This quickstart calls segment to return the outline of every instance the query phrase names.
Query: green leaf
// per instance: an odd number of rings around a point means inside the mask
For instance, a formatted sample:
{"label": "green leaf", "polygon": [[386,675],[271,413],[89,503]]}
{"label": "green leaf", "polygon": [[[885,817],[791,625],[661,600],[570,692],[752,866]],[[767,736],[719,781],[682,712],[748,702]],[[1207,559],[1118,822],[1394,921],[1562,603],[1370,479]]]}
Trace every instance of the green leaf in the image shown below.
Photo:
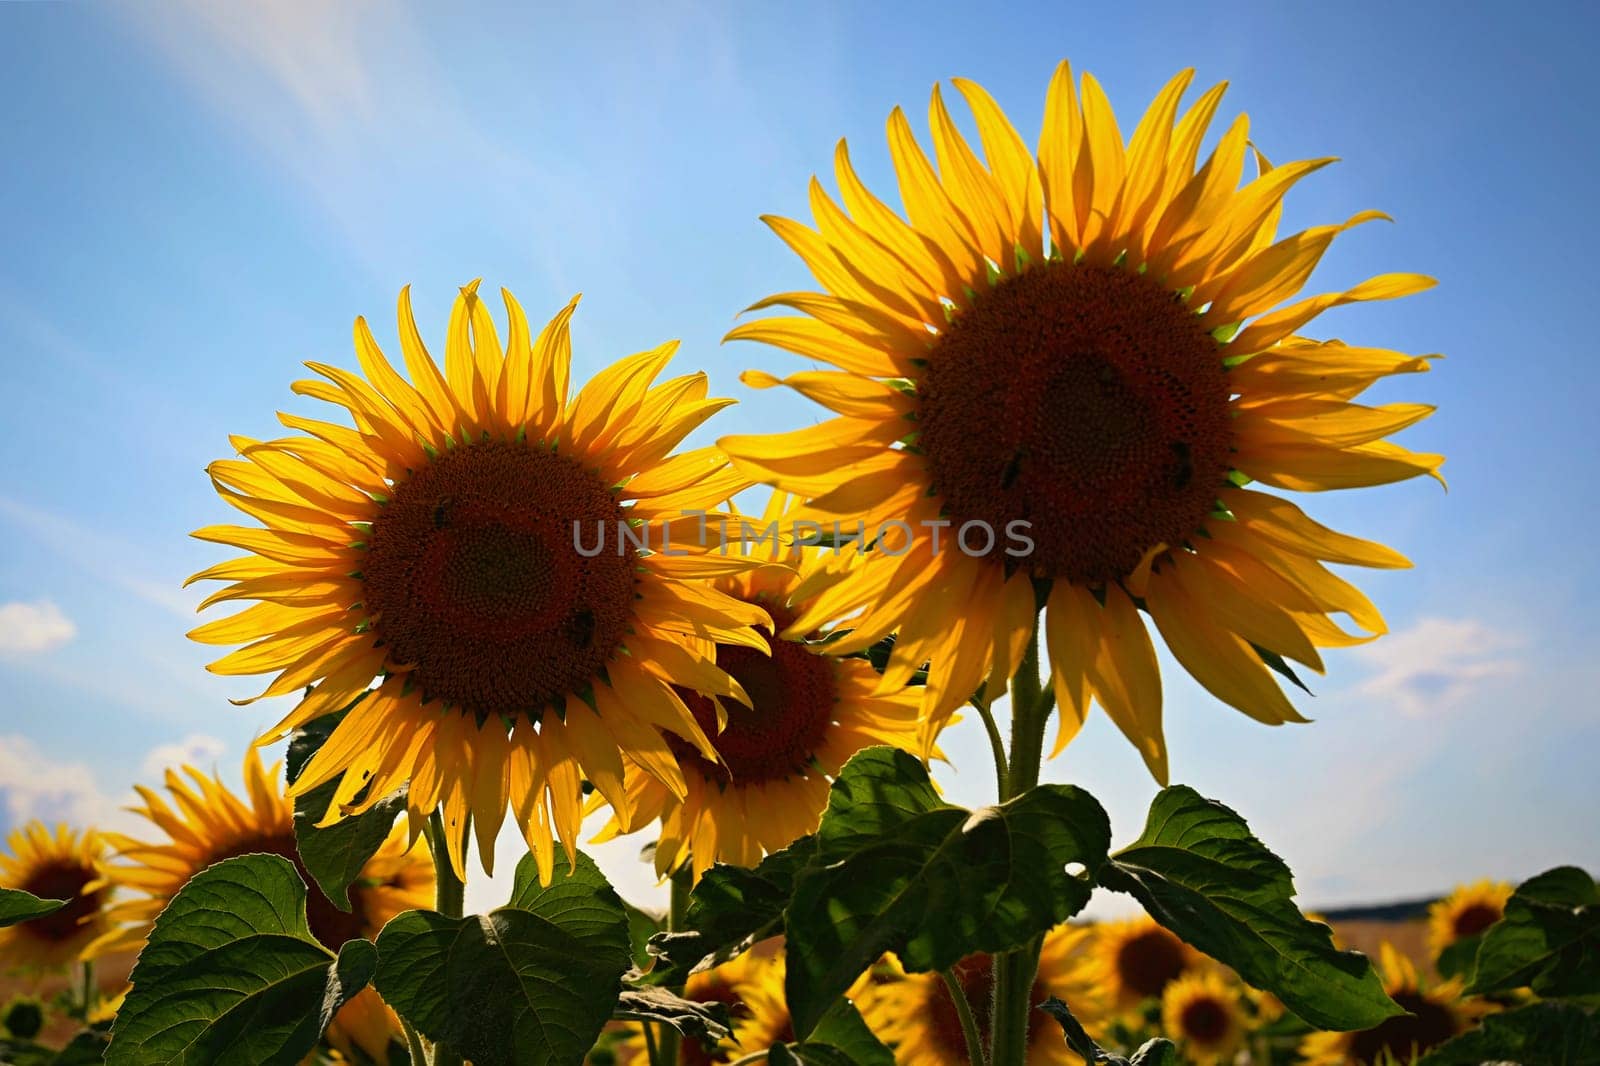
{"label": "green leaf", "polygon": [[1091,1066],[1180,1066],[1181,1061],[1175,1045],[1169,1040],[1162,1038],[1151,1039],[1139,1048],[1131,1060],[1102,1048],[1086,1031],[1064,1002],[1052,995],[1039,1005],[1040,1009],[1051,1015],[1061,1027],[1068,1046]]}
{"label": "green leaf", "polygon": [[[941,802],[922,763],[905,752],[878,746],[853,756],[834,783],[818,833],[816,856],[797,879],[786,917],[787,959],[786,991],[797,1035],[807,1036],[836,998],[885,951],[896,952],[907,971],[942,970],[974,952],[996,953],[1017,947],[1076,913],[1086,902],[1110,844],[1105,812],[1089,794],[1068,786],[1042,785],[1004,804],[971,811]],[[1066,872],[1071,863],[1084,867],[1080,876]]]}
{"label": "green leaf", "polygon": [[650,938],[648,950],[657,962],[644,979],[652,984],[679,985],[694,968],[736,956],[757,941],[780,931],[783,914],[799,872],[810,862],[816,851],[815,837],[807,835],[778,852],[771,853],[752,869],[717,863],[706,872],[692,891],[684,918],[684,931],[658,933]]}
{"label": "green leaf", "polygon": [[51,1066],[97,1066],[105,1061],[105,1057],[108,1046],[108,1036],[103,1032],[91,1029],[79,1032],[51,1061]]}
{"label": "green leaf", "polygon": [[825,1014],[807,1041],[774,1046],[769,1052],[769,1059],[777,1066],[787,1063],[798,1063],[804,1066],[895,1066],[894,1053],[872,1033],[856,1009],[848,1000],[840,999]]}
{"label": "green leaf", "polygon": [[718,1041],[730,1034],[728,1004],[719,1002],[705,1003],[688,1000],[663,988],[632,986],[623,989],[611,1017],[615,1020],[630,1020],[667,1024],[685,1037]]}
{"label": "green leaf", "polygon": [[1556,867],[1523,883],[1507,901],[1502,919],[1485,931],[1477,953],[1475,971],[1466,993],[1483,994],[1528,986],[1545,998],[1581,998],[1594,1001],[1600,996],[1600,891],[1591,875],[1576,867]]}
{"label": "green leaf", "polygon": [[1458,1036],[1434,1049],[1418,1060],[1416,1066],[1479,1066],[1486,1063],[1527,1066],[1591,1066],[1600,1060],[1600,1016],[1571,1003],[1545,1001],[1486,1016],[1480,1027]]}
{"label": "green leaf", "polygon": [[1249,985],[1276,994],[1293,1012],[1319,1028],[1335,1030],[1368,1029],[1403,1011],[1388,997],[1365,955],[1335,950],[1328,926],[1307,920],[1293,903],[1294,889],[1289,868],[1253,836],[1244,820],[1224,805],[1205,799],[1189,787],[1164,788],[1153,802],[1143,836],[1113,856],[1100,875],[1103,886],[1135,896],[1155,919],[1186,941],[1236,970]]}
{"label": "green leaf", "polygon": [[160,915],[131,975],[132,986],[113,1026],[107,1064],[248,1062],[294,1066],[313,1048],[331,1016],[370,981],[377,961],[373,944],[362,940],[348,942],[336,958],[313,938],[306,920],[306,888],[287,859],[254,853],[217,863],[192,878]]}
{"label": "green leaf", "polygon": [[1480,933],[1459,938],[1441,951],[1435,962],[1435,967],[1442,977],[1448,979],[1459,977],[1470,979],[1474,968],[1476,955],[1484,936]]}
{"label": "green leaf", "polygon": [[50,915],[68,904],[69,900],[42,899],[20,889],[0,888],[0,929]]}
{"label": "green leaf", "polygon": [[[340,783],[338,776],[295,799],[293,825],[297,851],[305,868],[334,906],[346,912],[352,910],[347,890],[388,837],[397,816],[405,809],[406,787],[402,787],[361,814],[322,828],[317,828]],[[307,762],[323,744],[346,712],[319,717],[292,735],[286,760],[286,779],[292,785]]]}
{"label": "green leaf", "polygon": [[628,928],[621,901],[589,858],[581,854],[573,872],[559,855],[551,886],[539,887],[535,862],[529,855],[518,866],[512,904],[486,915],[451,918],[429,911],[408,911],[391,920],[379,935],[376,987],[385,1000],[423,1034],[483,1066],[562,1066],[581,1061],[617,1005],[620,979],[630,963]]}

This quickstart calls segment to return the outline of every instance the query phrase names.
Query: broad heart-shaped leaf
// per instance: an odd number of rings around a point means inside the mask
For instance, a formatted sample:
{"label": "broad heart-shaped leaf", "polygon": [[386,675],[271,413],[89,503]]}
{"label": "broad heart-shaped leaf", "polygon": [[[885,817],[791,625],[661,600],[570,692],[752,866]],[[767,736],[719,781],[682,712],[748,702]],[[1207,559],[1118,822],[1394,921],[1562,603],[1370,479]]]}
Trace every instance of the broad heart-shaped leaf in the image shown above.
{"label": "broad heart-shaped leaf", "polygon": [[518,866],[512,904],[486,915],[451,918],[429,911],[406,911],[383,928],[378,940],[379,963],[375,986],[388,1003],[427,1037],[443,1043],[481,1066],[564,1066],[581,1061],[617,1004],[620,978],[631,962],[627,920],[620,900],[588,857],[580,853],[575,872],[558,856],[551,885],[540,888],[534,858],[526,856]]}
{"label": "broad heart-shaped leaf", "polygon": [[1090,1036],[1063,1001],[1051,995],[1038,1008],[1051,1015],[1061,1027],[1067,1045],[1090,1066],[1180,1066],[1181,1061],[1175,1044],[1164,1038],[1153,1038],[1142,1045],[1130,1059],[1105,1050]]}
{"label": "broad heart-shaped leaf", "polygon": [[1106,887],[1134,895],[1157,921],[1186,941],[1233,968],[1249,985],[1276,994],[1293,1012],[1319,1028],[1337,1030],[1367,1029],[1402,1011],[1385,993],[1366,956],[1333,948],[1330,927],[1305,919],[1293,902],[1294,890],[1290,869],[1251,834],[1245,821],[1230,809],[1181,785],[1162,790],[1153,801],[1142,837],[1112,857],[1099,878]]}
{"label": "broad heart-shaped leaf", "polygon": [[42,899],[20,889],[0,888],[0,929],[50,915],[68,904],[69,900]]}
{"label": "broad heart-shaped leaf", "polygon": [[1545,1001],[1486,1016],[1481,1025],[1437,1047],[1417,1061],[1416,1066],[1480,1066],[1484,1064],[1532,1066],[1592,1066],[1600,1061],[1600,1015],[1571,1003]]}
{"label": "broad heart-shaped leaf", "polygon": [[[404,810],[406,790],[404,786],[363,813],[321,829],[317,827],[340,783],[337,777],[295,799],[293,820],[296,848],[304,867],[334,906],[349,912],[348,887],[359,877],[361,870],[386,840],[399,813]],[[302,770],[349,709],[318,718],[296,731],[290,741],[285,765],[288,784],[293,784]]]}
{"label": "broad heart-shaped leaf", "polygon": [[[1110,844],[1106,814],[1089,794],[1068,786],[1042,785],[1004,804],[970,811],[941,802],[924,767],[915,757],[892,748],[874,746],[853,756],[835,781],[817,835],[816,856],[797,878],[786,918],[787,963],[786,990],[796,1035],[807,1036],[836,998],[885,951],[894,951],[908,971],[942,970],[974,952],[996,953],[1017,947],[1076,913],[1086,902]],[[1082,877],[1067,873],[1068,864],[1082,864]]]}
{"label": "broad heart-shaped leaf", "polygon": [[1467,993],[1480,994],[1528,986],[1545,998],[1577,998],[1600,1002],[1600,891],[1591,875],[1576,867],[1557,867],[1522,883],[1507,901],[1502,919],[1484,932],[1476,957],[1475,969]]}
{"label": "broad heart-shaped leaf", "polygon": [[360,939],[345,944],[337,959],[313,938],[306,920],[306,890],[289,861],[275,855],[253,854],[222,861],[192,878],[159,916],[131,976],[132,987],[114,1023],[105,1061],[110,1066],[145,1066],[156,1063],[203,1064],[229,1062],[294,1066],[312,1049],[333,1013],[371,981],[377,957],[372,943]]}
{"label": "broad heart-shaped leaf", "polygon": [[623,989],[611,1017],[615,1020],[630,1020],[667,1024],[686,1037],[716,1041],[729,1035],[729,1012],[727,1003],[691,1001],[660,987],[635,985]]}
{"label": "broad heart-shaped leaf", "polygon": [[778,931],[797,876],[816,854],[816,839],[808,835],[769,855],[753,869],[723,864],[714,865],[704,874],[692,892],[684,915],[684,931],[658,933],[650,938],[648,949],[656,964],[643,979],[650,984],[680,985],[693,968],[736,955],[753,943]]}

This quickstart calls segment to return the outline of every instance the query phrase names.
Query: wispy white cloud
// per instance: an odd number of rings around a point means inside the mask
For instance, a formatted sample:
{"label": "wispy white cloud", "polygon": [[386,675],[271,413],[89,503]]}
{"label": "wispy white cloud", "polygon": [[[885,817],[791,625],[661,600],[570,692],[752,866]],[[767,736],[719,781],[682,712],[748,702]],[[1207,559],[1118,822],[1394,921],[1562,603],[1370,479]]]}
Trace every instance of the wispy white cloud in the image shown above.
{"label": "wispy white cloud", "polygon": [[25,736],[0,734],[0,819],[13,826],[36,818],[49,823],[66,822],[76,827],[129,828],[137,823],[136,817],[120,809],[125,800],[121,795],[114,795],[104,787],[105,781],[84,762],[52,760]]}
{"label": "wispy white cloud", "polygon": [[1358,655],[1377,670],[1355,690],[1360,694],[1387,702],[1403,714],[1414,717],[1445,712],[1459,705],[1477,686],[1494,679],[1513,676],[1522,670],[1518,640],[1476,619],[1425,618],[1408,628],[1358,650]]}
{"label": "wispy white cloud", "polygon": [[164,580],[148,573],[140,561],[141,553],[132,545],[85,526],[72,518],[0,495],[0,518],[9,522],[86,573],[147,603],[187,619],[192,618],[199,597],[184,593],[175,581]]}
{"label": "wispy white cloud", "polygon": [[52,601],[42,599],[31,602],[14,601],[0,604],[0,654],[27,655],[43,653],[66,643],[76,635],[77,627]]}
{"label": "wispy white cloud", "polygon": [[141,766],[141,778],[145,780],[159,780],[168,769],[174,769],[186,765],[194,766],[203,770],[214,764],[227,747],[226,743],[219,738],[205,734],[193,733],[178,741],[157,746],[148,753]]}

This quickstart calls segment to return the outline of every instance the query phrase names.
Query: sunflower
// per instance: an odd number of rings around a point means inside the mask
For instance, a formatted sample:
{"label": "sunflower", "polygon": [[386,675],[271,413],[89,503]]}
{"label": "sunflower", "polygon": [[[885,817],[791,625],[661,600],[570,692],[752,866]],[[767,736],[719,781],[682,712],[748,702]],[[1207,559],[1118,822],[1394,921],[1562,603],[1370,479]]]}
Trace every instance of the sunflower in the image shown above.
{"label": "sunflower", "polygon": [[356,354],[366,377],[320,363],[307,364],[325,380],[297,382],[295,392],[345,407],[356,428],[284,414],[279,419],[298,435],[265,442],[233,438],[242,457],[208,467],[219,495],[263,526],[212,526],[194,534],[250,553],[194,576],[230,582],[205,601],[258,600],[239,614],[200,627],[190,636],[210,644],[248,643],[209,667],[225,675],[277,673],[263,697],[311,689],[266,740],[276,739],[379,685],[340,724],[294,785],[294,795],[341,777],[324,822],[365,809],[407,781],[413,830],[442,804],[450,859],[460,877],[470,821],[486,872],[508,802],[547,879],[553,862],[551,822],[570,852],[579,828],[585,777],[631,822],[620,752],[682,796],[686,785],[663,732],[678,734],[710,759],[716,754],[673,684],[732,691],[710,659],[679,643],[683,635],[766,647],[749,626],[768,621],[762,610],[683,580],[746,566],[742,558],[714,553],[701,512],[745,487],[714,448],[668,457],[684,436],[731,400],[708,399],[704,373],[653,384],[676,349],[675,342],[625,358],[568,398],[571,303],[534,339],[520,305],[504,292],[510,330],[504,347],[474,283],[463,288],[450,316],[442,374],[422,344],[406,292],[400,296],[399,333],[410,383],[387,362],[363,319],[355,325]]}
{"label": "sunflower", "polygon": [[[912,687],[880,692],[878,674],[866,659],[833,657],[805,635],[778,638],[762,632],[765,649],[725,643],[706,650],[720,668],[740,684],[750,701],[748,706],[685,690],[679,692],[716,749],[718,759],[710,761],[681,739],[668,739],[683,769],[688,791],[680,800],[654,777],[628,764],[627,785],[637,821],[660,820],[662,829],[654,854],[658,874],[666,875],[692,856],[695,880],[717,860],[752,867],[764,856],[815,830],[826,805],[831,780],[850,757],[865,747],[884,744],[915,750],[919,696]],[[854,557],[789,541],[771,553],[779,558],[758,569],[713,580],[716,591],[766,611],[781,630],[845,571],[836,564]],[[782,528],[789,500],[775,492],[761,518],[761,529]],[[615,816],[595,840],[604,842],[625,830]]]}
{"label": "sunflower", "polygon": [[[985,161],[961,137],[936,86],[930,103],[937,173],[896,108],[887,129],[907,221],[858,180],[842,141],[835,157],[844,210],[812,179],[814,230],[783,217],[765,220],[811,269],[824,292],[783,292],[755,303],[803,313],[742,323],[727,336],[770,343],[836,368],[804,371],[781,381],[840,416],[797,432],[721,440],[735,464],[755,478],[811,498],[811,512],[895,550],[868,552],[865,566],[793,625],[799,631],[854,612],[839,653],[861,650],[897,628],[900,636],[883,683],[892,687],[931,660],[924,713],[937,723],[989,679],[1007,680],[1036,626],[1035,590],[1048,601],[1045,635],[1061,717],[1057,754],[1077,731],[1095,698],[1164,782],[1167,775],[1157,660],[1141,612],[1148,614],[1179,663],[1219,699],[1268,724],[1301,720],[1267,670],[1288,658],[1320,672],[1319,647],[1357,644],[1384,631],[1382,619],[1364,595],[1322,566],[1325,561],[1387,568],[1410,565],[1397,552],[1324,529],[1288,501],[1245,484],[1300,491],[1375,485],[1437,471],[1443,457],[1412,453],[1382,439],[1432,413],[1426,405],[1361,406],[1350,401],[1381,377],[1427,370],[1430,357],[1311,339],[1297,332],[1327,307],[1412,294],[1433,284],[1419,275],[1393,274],[1289,304],[1337,233],[1381,215],[1377,211],[1278,238],[1281,201],[1293,183],[1331,161],[1323,158],[1274,168],[1257,153],[1258,177],[1239,187],[1249,143],[1242,115],[1197,170],[1197,153],[1224,89],[1218,85],[1177,117],[1192,71],[1169,82],[1125,145],[1102,88],[1085,75],[1080,98],[1064,62],[1051,83],[1038,157],[1032,156],[993,100],[972,82],[954,82],[975,113]],[[1364,633],[1340,629],[1332,614],[1345,613]],[[758,388],[781,383],[758,372],[745,379]]]}
{"label": "sunflower", "polygon": [[1388,1019],[1373,1029],[1350,1033],[1316,1032],[1302,1040],[1300,1054],[1306,1066],[1370,1066],[1391,1061],[1410,1062],[1413,1056],[1431,1049],[1465,1030],[1483,1011],[1482,1006],[1464,1003],[1461,999],[1461,981],[1454,979],[1429,986],[1422,984],[1415,965],[1385,940],[1380,946],[1379,971],[1387,994],[1409,1014]]}
{"label": "sunflower", "polygon": [[[683,994],[690,1001],[725,1004],[729,1008],[732,1034],[709,1051],[696,1039],[684,1039],[680,1044],[679,1061],[684,1066],[710,1066],[732,1062],[752,1052],[765,1050],[775,1044],[794,1041],[795,1037],[784,994],[784,955],[752,949],[725,963],[690,976]],[[618,1045],[618,1061],[642,1066],[649,1056],[642,1034],[636,1029]]]}
{"label": "sunflower", "polygon": [[[279,766],[263,767],[257,748],[250,748],[242,761],[246,799],[232,792],[219,780],[191,767],[183,767],[188,779],[169,769],[164,781],[172,806],[153,789],[136,787],[144,806],[131,809],[151,822],[161,836],[146,841],[110,831],[103,834],[121,861],[106,868],[108,882],[134,895],[106,911],[113,927],[90,948],[95,952],[142,948],[160,912],[195,875],[221,860],[254,853],[275,854],[290,861],[305,883],[307,920],[313,936],[332,952],[353,938],[375,939],[385,923],[402,911],[432,907],[434,896],[434,866],[425,849],[409,843],[405,826],[397,825],[348,888],[349,911],[340,909],[324,894],[299,860],[293,828],[293,804],[279,784]],[[398,1021],[372,988],[363,990],[339,1011],[328,1036],[337,1046],[355,1044],[377,1061],[386,1062],[390,1033],[400,1034]]]}
{"label": "sunflower", "polygon": [[1502,918],[1506,902],[1514,891],[1513,886],[1507,883],[1484,880],[1475,883],[1460,885],[1444,898],[1432,904],[1428,911],[1428,936],[1430,953],[1436,959],[1446,949],[1459,940],[1480,934]]}
{"label": "sunflower", "polygon": [[1184,974],[1170,982],[1162,994],[1162,1020],[1164,1035],[1180,1043],[1191,1060],[1200,1064],[1219,1064],[1231,1062],[1245,1038],[1247,1019],[1242,1005],[1240,989],[1226,981],[1218,972]]}
{"label": "sunflower", "polygon": [[0,929],[0,970],[15,968],[54,968],[77,962],[85,948],[108,928],[107,906],[112,891],[105,878],[106,836],[92,829],[79,833],[62,824],[52,830],[36,819],[12,831],[6,839],[7,853],[0,853],[0,887],[24,890],[42,899],[67,900],[66,906],[47,916]]}
{"label": "sunflower", "polygon": [[1146,915],[1134,919],[1095,925],[1090,954],[1095,987],[1112,1012],[1124,1012],[1161,997],[1170,983],[1199,966],[1203,957],[1174,934]]}
{"label": "sunflower", "polygon": [[[854,992],[864,1020],[879,1038],[893,1048],[899,1066],[966,1066],[970,1061],[965,1036],[956,1007],[942,977],[936,973],[906,973],[892,956],[886,959],[892,980],[859,982]],[[1053,996],[1064,1001],[1080,1021],[1092,1026],[1099,1016],[1084,952],[1092,932],[1085,926],[1060,925],[1045,935],[1030,1001],[1036,1005]],[[989,1043],[993,990],[992,958],[985,954],[972,954],[951,968],[963,991],[984,1044]],[[1057,1022],[1038,1010],[1031,1011],[1027,1053],[1029,1066],[1072,1066],[1083,1060],[1067,1047]]]}

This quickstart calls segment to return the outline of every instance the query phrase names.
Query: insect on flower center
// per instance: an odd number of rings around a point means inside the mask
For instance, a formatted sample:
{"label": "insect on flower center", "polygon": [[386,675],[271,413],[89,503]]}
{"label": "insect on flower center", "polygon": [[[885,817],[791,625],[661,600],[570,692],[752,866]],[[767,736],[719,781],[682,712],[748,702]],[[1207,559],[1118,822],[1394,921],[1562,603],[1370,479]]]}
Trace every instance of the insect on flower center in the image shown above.
{"label": "insect on flower center", "polygon": [[[1231,462],[1230,391],[1217,343],[1176,295],[1130,270],[1052,263],[1001,282],[956,315],[932,346],[925,376],[919,384],[918,440],[951,523],[983,522],[993,531],[992,556],[1020,543],[1007,537],[1011,522],[1023,521],[1034,550],[1017,561],[1039,574],[1091,585],[1123,578],[1136,568],[1147,549],[1163,543],[1177,545],[1193,534],[1210,512]],[[966,540],[967,550],[983,549],[985,537],[974,535]]]}
{"label": "insect on flower center", "polygon": [[28,935],[55,943],[70,940],[80,932],[83,921],[96,913],[100,907],[102,894],[98,889],[87,893],[82,890],[97,878],[97,872],[74,862],[51,861],[38,868],[22,884],[20,888],[42,899],[67,899],[67,905],[50,915],[30,921],[19,927]]}
{"label": "insect on flower center", "polygon": [[[529,715],[585,687],[617,650],[633,614],[635,551],[618,533],[625,516],[608,487],[573,459],[524,442],[487,441],[449,450],[399,483],[372,526],[362,573],[367,609],[395,667],[407,668],[425,700],[439,699],[479,717]],[[600,550],[590,558],[576,550],[575,521],[588,551],[600,535]]]}
{"label": "insect on flower center", "polygon": [[[709,762],[684,740],[668,737],[681,765],[697,769],[706,779],[721,784],[751,785],[801,774],[823,742],[834,712],[836,689],[832,662],[802,644],[765,634],[771,655],[740,645],[718,645],[717,665],[739,682],[752,702],[748,708],[731,697],[721,700],[728,720],[719,734],[714,703],[705,696],[679,689],[686,703],[720,755],[722,766]],[[779,632],[793,619],[783,608],[764,602]]]}

